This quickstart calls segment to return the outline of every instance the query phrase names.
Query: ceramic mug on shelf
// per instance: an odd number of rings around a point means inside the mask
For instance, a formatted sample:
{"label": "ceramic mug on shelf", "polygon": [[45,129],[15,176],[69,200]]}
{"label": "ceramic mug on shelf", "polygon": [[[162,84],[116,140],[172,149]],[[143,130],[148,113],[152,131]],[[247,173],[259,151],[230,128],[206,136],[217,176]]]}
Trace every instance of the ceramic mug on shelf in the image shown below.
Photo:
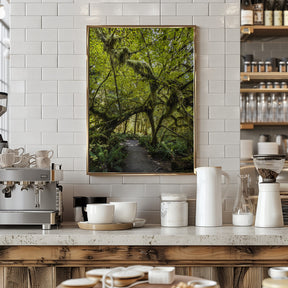
{"label": "ceramic mug on shelf", "polygon": [[[35,165],[36,163],[36,159],[35,155],[31,155],[28,153],[24,154],[22,156],[21,162],[19,164],[15,164],[15,167],[30,167],[31,165]],[[16,156],[16,158],[19,157],[21,156]]]}
{"label": "ceramic mug on shelf", "polygon": [[3,153],[5,154],[0,154],[0,166],[3,168],[7,168],[20,163],[22,159],[22,156],[16,156],[15,153]]}
{"label": "ceramic mug on shelf", "polygon": [[53,157],[54,153],[54,151],[52,150],[40,150],[35,153],[36,157],[45,157],[51,159]]}
{"label": "ceramic mug on shelf", "polygon": [[50,168],[50,158],[46,157],[36,157],[36,167],[39,168],[46,169]]}
{"label": "ceramic mug on shelf", "polygon": [[23,154],[25,150],[23,147],[21,147],[14,149],[4,147],[2,150],[2,154],[13,153],[18,156],[24,155]]}

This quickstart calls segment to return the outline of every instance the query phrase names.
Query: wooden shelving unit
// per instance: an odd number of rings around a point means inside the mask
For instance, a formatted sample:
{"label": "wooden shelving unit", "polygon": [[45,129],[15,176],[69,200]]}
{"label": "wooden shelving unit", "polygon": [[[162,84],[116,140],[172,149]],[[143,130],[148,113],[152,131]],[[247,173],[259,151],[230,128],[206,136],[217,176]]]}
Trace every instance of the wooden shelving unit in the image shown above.
{"label": "wooden shelving unit", "polygon": [[240,123],[240,129],[243,130],[250,130],[254,129],[255,126],[288,126],[288,122],[255,122],[253,123]]}
{"label": "wooden shelving unit", "polygon": [[288,34],[288,26],[271,26],[258,25],[254,26],[241,26],[241,41],[246,41],[250,39],[248,38],[255,37],[280,37],[287,36]]}
{"label": "wooden shelving unit", "polygon": [[241,88],[240,91],[242,93],[252,93],[250,92],[257,93],[288,93],[288,89],[265,89],[261,88],[263,89],[257,88]]}
{"label": "wooden shelving unit", "polygon": [[242,82],[246,81],[250,81],[257,80],[257,81],[262,80],[270,81],[271,80],[283,80],[283,81],[288,79],[288,72],[241,72],[240,74],[240,78]]}

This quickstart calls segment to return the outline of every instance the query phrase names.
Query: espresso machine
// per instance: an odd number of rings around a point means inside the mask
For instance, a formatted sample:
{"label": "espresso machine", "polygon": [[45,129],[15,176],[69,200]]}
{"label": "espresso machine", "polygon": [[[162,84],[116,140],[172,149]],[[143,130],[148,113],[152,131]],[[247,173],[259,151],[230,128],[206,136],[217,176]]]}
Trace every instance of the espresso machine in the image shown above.
{"label": "espresso machine", "polygon": [[27,168],[12,168],[0,169],[0,191],[3,191],[0,194],[0,225],[42,225],[42,229],[51,229],[51,225],[59,225],[62,220],[62,187],[59,183],[59,181],[63,180],[63,172],[61,169],[55,170],[53,165],[53,169]]}

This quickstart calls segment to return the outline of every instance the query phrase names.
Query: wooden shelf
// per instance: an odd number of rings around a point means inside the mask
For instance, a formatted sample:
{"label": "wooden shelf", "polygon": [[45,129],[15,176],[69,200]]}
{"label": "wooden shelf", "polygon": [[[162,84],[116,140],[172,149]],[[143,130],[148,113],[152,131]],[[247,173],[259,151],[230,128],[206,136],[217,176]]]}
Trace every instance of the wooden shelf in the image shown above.
{"label": "wooden shelf", "polygon": [[240,129],[243,130],[250,130],[254,129],[255,126],[288,126],[288,122],[256,122],[254,123],[240,123]]}
{"label": "wooden shelf", "polygon": [[279,89],[273,88],[275,89],[271,88],[272,89],[264,88],[241,88],[240,91],[242,93],[281,93],[285,92],[288,93],[288,89],[281,88]]}
{"label": "wooden shelf", "polygon": [[266,81],[273,80],[287,80],[288,78],[288,72],[241,72],[240,75],[241,81],[245,81],[262,80],[268,80]]}
{"label": "wooden shelf", "polygon": [[288,36],[288,26],[271,26],[257,25],[255,26],[241,26],[240,30],[241,32],[241,40],[244,41],[254,37],[283,37]]}

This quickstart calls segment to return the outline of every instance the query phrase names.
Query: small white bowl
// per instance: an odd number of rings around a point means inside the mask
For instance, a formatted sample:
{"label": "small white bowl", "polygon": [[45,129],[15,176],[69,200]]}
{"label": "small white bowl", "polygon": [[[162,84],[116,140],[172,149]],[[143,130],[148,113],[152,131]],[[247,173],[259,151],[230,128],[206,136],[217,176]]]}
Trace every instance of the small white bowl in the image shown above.
{"label": "small white bowl", "polygon": [[88,223],[95,224],[110,224],[113,222],[114,216],[114,205],[110,204],[87,204],[86,208],[87,212]]}
{"label": "small white bowl", "polygon": [[137,210],[137,202],[111,202],[109,203],[115,206],[114,215],[114,222],[117,223],[132,223],[135,221]]}
{"label": "small white bowl", "polygon": [[187,284],[193,287],[198,288],[207,288],[205,287],[213,288],[217,288],[219,287],[217,283],[217,282],[210,280],[204,280],[198,279],[200,280],[193,280],[188,282]]}
{"label": "small white bowl", "polygon": [[288,267],[273,267],[268,270],[268,274],[271,278],[276,279],[287,279],[288,277]]}

